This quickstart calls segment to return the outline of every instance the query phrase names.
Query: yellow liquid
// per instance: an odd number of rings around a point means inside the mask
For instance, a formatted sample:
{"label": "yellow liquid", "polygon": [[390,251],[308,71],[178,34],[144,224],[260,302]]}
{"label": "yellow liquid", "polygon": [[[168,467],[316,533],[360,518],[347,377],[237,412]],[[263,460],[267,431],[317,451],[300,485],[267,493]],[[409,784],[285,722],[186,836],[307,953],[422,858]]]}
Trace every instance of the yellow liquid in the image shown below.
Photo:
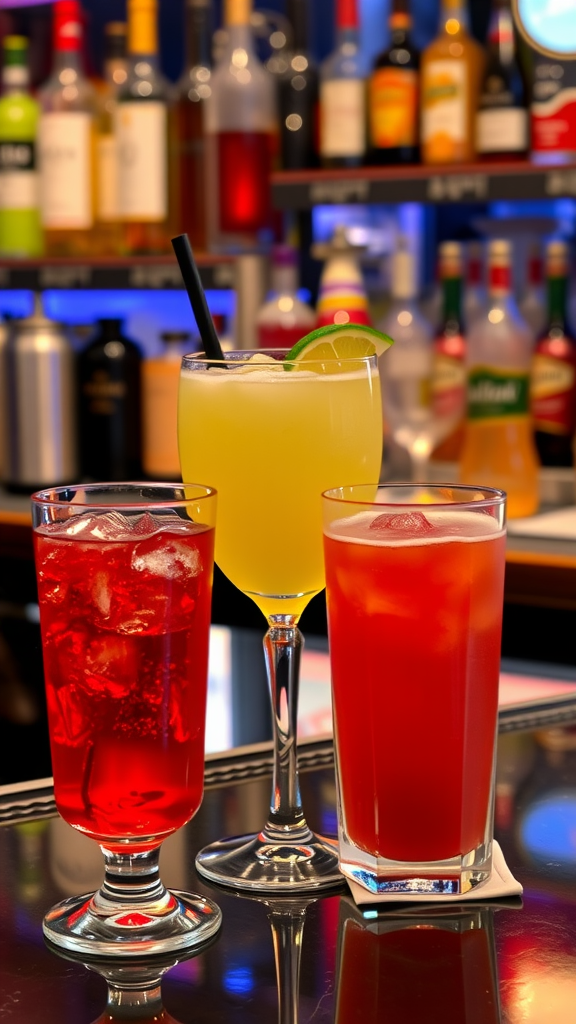
{"label": "yellow liquid", "polygon": [[463,448],[460,461],[459,472],[460,482],[488,486],[507,491],[507,518],[513,518],[531,515],[537,511],[539,499],[538,488],[538,462],[533,440],[530,418],[521,416],[466,424]]}
{"label": "yellow liquid", "polygon": [[353,483],[377,483],[381,466],[382,432],[380,389],[377,373],[369,365],[351,374],[324,375],[308,371],[275,369],[240,372],[234,370],[182,371],[180,383],[178,421],[180,459],[184,481],[201,481],[217,488],[216,562],[240,590],[251,596],[266,616],[273,614],[300,615],[311,597],[324,587],[321,502],[320,493],[327,488]]}

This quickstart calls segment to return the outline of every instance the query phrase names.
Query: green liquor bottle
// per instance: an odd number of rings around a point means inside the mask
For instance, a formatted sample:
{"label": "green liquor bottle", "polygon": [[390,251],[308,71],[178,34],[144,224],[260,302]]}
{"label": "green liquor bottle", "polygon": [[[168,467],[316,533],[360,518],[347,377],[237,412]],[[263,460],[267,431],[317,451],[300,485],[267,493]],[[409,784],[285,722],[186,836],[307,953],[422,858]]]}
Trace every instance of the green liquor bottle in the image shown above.
{"label": "green liquor bottle", "polygon": [[39,106],[29,93],[29,75],[27,63],[28,39],[10,34],[4,38],[3,47],[4,54],[2,75],[3,95],[0,101],[0,256],[24,258],[41,255],[43,251],[43,237],[40,221],[38,179],[35,147],[39,114]]}

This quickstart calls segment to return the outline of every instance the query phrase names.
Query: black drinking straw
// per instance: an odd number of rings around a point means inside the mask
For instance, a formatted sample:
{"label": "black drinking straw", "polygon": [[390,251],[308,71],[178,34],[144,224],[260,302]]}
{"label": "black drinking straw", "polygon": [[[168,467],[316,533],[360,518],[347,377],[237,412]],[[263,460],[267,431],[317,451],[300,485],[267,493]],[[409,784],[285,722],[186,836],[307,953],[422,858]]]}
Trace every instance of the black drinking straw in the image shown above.
{"label": "black drinking straw", "polygon": [[185,286],[207,358],[211,360],[224,361],[224,355],[208,307],[204,290],[202,286],[197,266],[193,254],[188,235],[184,233],[175,237],[171,240]]}

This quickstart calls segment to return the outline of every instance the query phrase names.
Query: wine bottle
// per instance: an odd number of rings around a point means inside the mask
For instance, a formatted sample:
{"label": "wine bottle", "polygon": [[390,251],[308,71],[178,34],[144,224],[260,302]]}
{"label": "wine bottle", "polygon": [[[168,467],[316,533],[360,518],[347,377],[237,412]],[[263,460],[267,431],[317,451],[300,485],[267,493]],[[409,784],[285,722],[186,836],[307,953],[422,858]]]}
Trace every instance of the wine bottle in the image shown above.
{"label": "wine bottle", "polygon": [[123,250],[123,232],[120,217],[118,190],[118,160],[117,141],[114,127],[118,93],[127,81],[126,40],[126,24],[122,22],[110,22],[105,27],[104,83],[98,97],[97,135],[96,143],[97,197],[96,208],[98,249],[105,254],[113,255]]}
{"label": "wine bottle", "polygon": [[185,11],[186,21],[186,55],[185,68],[178,86],[177,121],[179,221],[178,230],[189,234],[193,248],[206,251],[208,242],[207,201],[207,189],[206,103],[212,92],[211,45],[213,26],[213,9],[212,0],[187,0]]}
{"label": "wine bottle", "polygon": [[4,95],[0,101],[0,255],[10,257],[33,257],[43,252],[43,238],[40,222],[38,176],[36,166],[36,138],[39,115],[39,106],[29,93],[28,40],[20,36],[5,36],[3,46],[4,56],[2,78]]}
{"label": "wine bottle", "polygon": [[419,54],[411,42],[410,33],[412,22],[408,7],[408,0],[394,0],[388,23],[391,37],[389,47],[376,58],[369,85],[370,162],[376,164],[392,164],[417,162],[419,158],[418,135],[419,97]]}
{"label": "wine bottle", "polygon": [[497,159],[524,158],[528,149],[528,115],[526,90],[515,50],[514,24],[508,0],[495,0],[490,24],[487,62],[481,87],[476,125],[476,142],[478,155],[482,158]]}
{"label": "wine bottle", "polygon": [[336,25],[337,37],[335,49],[323,63],[320,70],[320,157],[324,167],[355,167],[363,163],[366,149],[366,104],[365,87],[366,71],[359,44],[359,20],[356,0],[336,0]]}
{"label": "wine bottle", "polygon": [[313,167],[317,162],[315,131],[318,101],[318,74],[310,53],[308,43],[308,13],[306,0],[288,0],[288,16],[293,33],[291,50],[288,55],[288,67],[280,79],[278,89],[279,99],[281,162],[284,169],[297,169]]}

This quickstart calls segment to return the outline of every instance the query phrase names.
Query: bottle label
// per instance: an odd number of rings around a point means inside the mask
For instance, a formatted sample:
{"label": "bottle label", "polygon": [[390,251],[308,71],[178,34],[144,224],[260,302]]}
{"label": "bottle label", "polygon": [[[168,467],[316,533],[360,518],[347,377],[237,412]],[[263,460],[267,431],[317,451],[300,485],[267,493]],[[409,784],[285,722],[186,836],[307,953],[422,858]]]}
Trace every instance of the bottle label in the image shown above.
{"label": "bottle label", "polygon": [[466,372],[463,360],[438,352],[434,357],[431,390],[432,388],[432,406],[435,416],[441,419],[457,419],[463,416],[466,408]]}
{"label": "bottle label", "polygon": [[535,61],[531,111],[531,126],[532,148],[535,152],[551,153],[555,151],[576,152],[576,67],[572,61],[560,61],[537,54]]}
{"label": "bottle label", "polygon": [[108,222],[119,220],[117,147],[115,136],[111,133],[98,136],[97,144],[97,214],[99,220]]}
{"label": "bottle label", "polygon": [[11,210],[24,210],[37,209],[39,200],[38,193],[38,177],[36,171],[35,143],[27,141],[14,141],[2,140],[0,144],[0,209]]}
{"label": "bottle label", "polygon": [[322,83],[320,95],[321,116],[320,121],[320,152],[323,157],[361,157],[365,151],[365,91],[363,79],[334,79]]}
{"label": "bottle label", "polygon": [[449,162],[454,158],[455,148],[466,141],[468,92],[467,87],[467,69],[463,61],[455,60],[434,60],[424,65],[422,87],[422,141],[426,145],[428,158],[438,162]]}
{"label": "bottle label", "polygon": [[118,103],[115,113],[116,136],[118,147],[118,199],[120,215],[123,219],[135,221],[160,222],[166,219],[168,203],[167,143],[167,109],[165,103],[159,101],[129,102]]}
{"label": "bottle label", "polygon": [[511,371],[500,371],[485,367],[477,367],[469,374],[467,396],[467,420],[484,420],[523,416],[527,415],[529,407],[529,375],[525,373],[515,373]]}
{"label": "bottle label", "polygon": [[41,172],[41,209],[43,226],[50,229],[88,229],[93,223],[92,208],[91,140],[92,118],[89,113],[81,112],[62,113],[44,113],[40,119],[39,138],[39,153]]}
{"label": "bottle label", "polygon": [[416,71],[411,69],[383,68],[375,72],[370,81],[370,124],[372,145],[379,148],[392,148],[417,145],[417,120],[418,80]]}
{"label": "bottle label", "polygon": [[530,390],[531,406],[535,429],[546,432],[571,437],[576,429],[576,367],[570,362],[537,353],[533,358]]}
{"label": "bottle label", "polygon": [[528,145],[528,118],[527,111],[521,108],[508,108],[506,109],[492,109],[480,110],[477,115],[476,123],[477,137],[477,149],[479,153],[524,152]]}

